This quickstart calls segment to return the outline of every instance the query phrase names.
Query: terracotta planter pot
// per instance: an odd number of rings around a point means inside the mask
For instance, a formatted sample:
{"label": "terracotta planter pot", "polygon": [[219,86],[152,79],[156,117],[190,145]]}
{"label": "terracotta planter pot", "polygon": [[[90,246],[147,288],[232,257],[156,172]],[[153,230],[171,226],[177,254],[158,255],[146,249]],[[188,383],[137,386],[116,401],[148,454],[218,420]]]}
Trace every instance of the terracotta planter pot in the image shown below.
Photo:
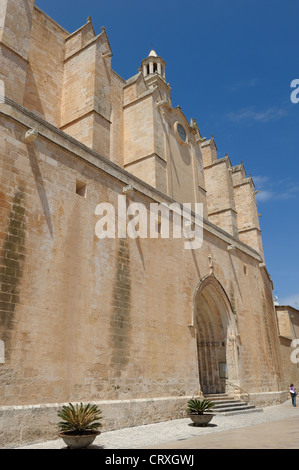
{"label": "terracotta planter pot", "polygon": [[193,422],[195,426],[207,426],[207,425],[212,419],[214,415],[212,414],[201,414],[203,415],[197,414],[190,414],[188,415]]}
{"label": "terracotta planter pot", "polygon": [[62,432],[58,433],[58,436],[62,438],[67,446],[72,449],[75,449],[86,448],[92,444],[95,439],[101,433],[100,431],[89,434],[81,435],[75,435],[69,434]]}

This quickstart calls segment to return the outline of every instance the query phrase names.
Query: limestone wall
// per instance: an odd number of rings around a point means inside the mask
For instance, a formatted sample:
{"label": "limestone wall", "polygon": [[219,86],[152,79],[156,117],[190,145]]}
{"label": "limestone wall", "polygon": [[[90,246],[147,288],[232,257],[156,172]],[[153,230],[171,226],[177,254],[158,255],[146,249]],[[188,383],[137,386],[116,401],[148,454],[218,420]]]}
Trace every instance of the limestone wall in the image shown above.
{"label": "limestone wall", "polygon": [[34,112],[59,128],[61,119],[62,91],[64,67],[64,44],[68,33],[37,8],[33,8],[33,12],[32,25],[30,37],[30,46],[28,56],[28,64],[26,76],[24,99],[22,104],[28,109]]}
{"label": "limestone wall", "polygon": [[[215,274],[230,297],[236,311],[242,345],[242,366],[240,376],[246,385],[256,389],[277,387],[274,330],[270,300],[270,282],[259,267],[259,256],[237,250],[234,255],[227,251],[228,242],[206,230],[203,248],[193,253],[183,248],[183,240],[98,240],[95,235],[96,216],[95,209],[98,203],[109,201],[117,206],[117,196],[122,193],[123,182],[89,164],[73,152],[79,150],[74,143],[71,152],[41,136],[31,145],[22,142],[26,127],[2,115],[3,156],[1,180],[2,201],[1,233],[2,265],[2,334],[5,338],[7,361],[2,369],[7,375],[8,383],[2,382],[4,405],[48,402],[54,396],[60,401],[91,398],[95,399],[169,395],[191,394],[197,389],[198,379],[196,346],[188,327],[192,310],[193,295],[199,280],[209,272],[208,255],[212,253],[215,263]],[[148,207],[152,199],[136,191],[132,198]],[[86,182],[86,198],[76,194],[76,181]]]}
{"label": "limestone wall", "polygon": [[[112,202],[116,207],[124,186],[131,183],[137,188],[127,201],[142,202],[148,209],[151,201],[169,202],[168,198],[41,120],[11,104],[6,104],[1,107],[1,244],[1,306],[0,336],[5,342],[5,363],[0,365],[2,406],[19,406],[73,401],[130,400],[144,398],[190,396],[197,393],[199,384],[196,332],[192,326],[194,294],[199,283],[210,271],[209,254],[213,257],[214,274],[228,296],[236,319],[239,340],[233,379],[250,392],[279,391],[282,383],[270,282],[267,273],[260,266],[261,259],[258,254],[212,225],[205,223],[203,246],[197,250],[185,250],[183,239],[98,239],[95,234],[97,219],[95,208],[101,202]],[[24,143],[25,131],[33,125],[38,129],[39,137],[30,144]],[[86,184],[85,197],[76,193],[77,182]],[[227,249],[233,241],[237,247],[232,252]]]}
{"label": "limestone wall", "polygon": [[293,383],[298,392],[299,387],[298,383],[299,365],[299,314],[298,310],[290,306],[277,305],[275,308],[277,317],[278,328],[280,344],[280,348],[283,364],[284,387],[287,391],[291,383]]}
{"label": "limestone wall", "polygon": [[[40,405],[47,405],[39,436],[45,437],[46,419],[60,403],[83,401],[109,402],[106,409],[109,417],[116,401],[123,411],[123,399],[133,407],[130,420],[123,419],[122,411],[109,426],[143,424],[141,413],[145,403],[164,398],[166,406],[157,407],[152,420],[180,417],[182,401],[200,391],[198,336],[208,347],[211,337],[203,330],[195,314],[198,288],[210,276],[215,280],[217,303],[208,289],[205,295],[205,305],[210,305],[215,319],[228,319],[221,343],[221,357],[228,357],[228,379],[266,402],[269,392],[280,399],[285,386],[284,361],[286,354],[281,350],[272,297],[272,284],[263,260],[252,180],[247,184],[245,171],[231,168],[228,157],[219,162],[213,139],[208,144],[188,122],[179,108],[171,109],[170,90],[162,80],[151,77],[146,82],[140,74],[126,82],[111,70],[111,50],[105,29],[97,37],[90,22],[71,35],[33,6],[32,0],[29,10],[19,9],[19,19],[27,39],[17,53],[10,21],[2,20],[0,41],[3,55],[2,79],[5,83],[5,98],[0,105],[0,339],[4,342],[5,356],[0,365],[0,404],[5,434],[5,420],[13,417],[16,428],[22,420],[22,432],[26,433],[26,415],[30,412],[33,418]],[[95,228],[100,216],[95,214],[98,203],[109,202],[116,208],[116,223],[120,218],[119,197],[129,184],[134,189],[127,194],[127,203],[141,202],[149,213],[150,203],[199,202],[204,203],[203,246],[193,250],[186,249],[183,238],[97,238]],[[5,13],[16,15],[17,1],[3,2]],[[179,121],[184,127],[188,138],[180,143],[176,126]],[[30,142],[25,140],[26,131],[35,129],[38,137]],[[241,228],[251,230],[252,238],[241,234]],[[241,196],[238,187],[247,186]]]}

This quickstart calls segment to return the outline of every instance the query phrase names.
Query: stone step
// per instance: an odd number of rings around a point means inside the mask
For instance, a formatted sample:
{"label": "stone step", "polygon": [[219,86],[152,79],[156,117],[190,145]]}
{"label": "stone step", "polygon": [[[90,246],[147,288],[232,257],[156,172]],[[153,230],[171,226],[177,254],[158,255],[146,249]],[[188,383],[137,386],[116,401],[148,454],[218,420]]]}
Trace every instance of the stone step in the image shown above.
{"label": "stone step", "polygon": [[257,412],[261,412],[264,410],[256,407],[248,403],[239,399],[235,399],[234,397],[227,394],[209,394],[205,395],[205,399],[209,399],[215,403],[214,409],[209,410],[210,413],[219,414],[223,416],[229,416],[239,414]]}
{"label": "stone step", "polygon": [[217,409],[213,408],[211,411],[212,413],[214,409],[215,412],[222,413],[232,411],[237,411],[246,409],[253,409],[256,407],[253,405],[240,405],[236,404],[235,406],[226,407],[216,408]]}
{"label": "stone step", "polygon": [[243,406],[248,407],[248,406],[247,402],[235,401],[233,402],[222,402],[216,403],[213,409],[219,409],[219,410],[223,408],[235,408],[237,405],[238,407]]}
{"label": "stone step", "polygon": [[[233,405],[237,403],[241,403],[242,402],[228,401],[221,401],[217,402],[212,402],[214,403],[214,407],[216,408],[225,406],[229,406]],[[243,401],[242,403],[244,403]]]}
{"label": "stone step", "polygon": [[224,399],[220,399],[220,398],[218,399],[212,399],[210,400],[214,403],[222,403],[237,402],[241,401],[240,399],[230,398]]}
{"label": "stone step", "polygon": [[226,401],[228,400],[231,401],[236,399],[233,396],[225,395],[220,394],[222,395],[205,395],[204,398],[215,402],[222,401]]}
{"label": "stone step", "polygon": [[203,396],[207,399],[212,399],[223,398],[227,397],[229,398],[233,398],[233,396],[223,393],[224,394],[220,393],[222,394],[207,394]]}
{"label": "stone step", "polygon": [[261,408],[257,408],[255,406],[249,407],[238,410],[234,410],[223,412],[214,413],[220,416],[231,416],[249,413],[262,412],[263,412],[263,409]]}

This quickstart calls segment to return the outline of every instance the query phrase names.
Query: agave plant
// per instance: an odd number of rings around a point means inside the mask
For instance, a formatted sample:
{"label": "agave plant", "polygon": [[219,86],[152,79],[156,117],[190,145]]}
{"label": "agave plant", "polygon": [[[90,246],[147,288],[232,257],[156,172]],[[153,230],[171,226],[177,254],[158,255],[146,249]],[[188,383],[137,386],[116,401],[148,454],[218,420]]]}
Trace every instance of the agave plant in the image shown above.
{"label": "agave plant", "polygon": [[193,398],[188,401],[187,406],[187,410],[188,414],[196,414],[200,415],[204,414],[205,411],[208,411],[212,409],[215,405],[211,400],[205,399],[201,400],[194,398]]}
{"label": "agave plant", "polygon": [[68,406],[64,405],[58,412],[58,416],[63,420],[58,423],[58,426],[61,432],[78,435],[89,434],[97,431],[102,425],[100,421],[99,421],[102,417],[101,411],[97,405],[91,405],[89,402],[86,406],[82,403],[74,405],[70,402]]}

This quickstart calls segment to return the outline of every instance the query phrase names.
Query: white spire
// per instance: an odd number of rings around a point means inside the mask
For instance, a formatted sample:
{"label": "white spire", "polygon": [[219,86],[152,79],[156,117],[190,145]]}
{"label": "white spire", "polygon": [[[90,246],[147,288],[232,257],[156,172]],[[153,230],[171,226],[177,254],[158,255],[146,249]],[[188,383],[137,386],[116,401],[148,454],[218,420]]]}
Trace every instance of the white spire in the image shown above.
{"label": "white spire", "polygon": [[142,62],[142,68],[143,74],[145,78],[149,76],[158,75],[165,81],[165,66],[166,64],[164,60],[160,57],[159,57],[154,49],[151,49],[149,54],[146,59],[145,58]]}

